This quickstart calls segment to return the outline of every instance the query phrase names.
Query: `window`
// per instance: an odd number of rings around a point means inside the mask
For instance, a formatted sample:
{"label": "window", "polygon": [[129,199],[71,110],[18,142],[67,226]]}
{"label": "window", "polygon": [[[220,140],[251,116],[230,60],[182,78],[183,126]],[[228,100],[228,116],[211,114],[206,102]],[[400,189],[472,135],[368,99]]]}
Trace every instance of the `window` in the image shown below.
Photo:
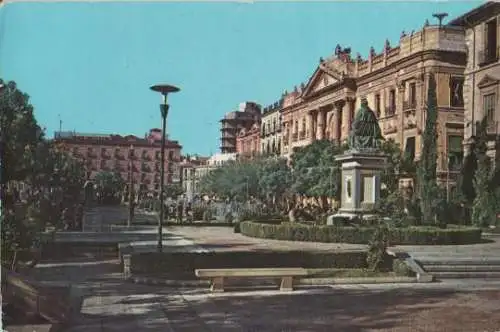
{"label": "window", "polygon": [[462,165],[463,155],[463,150],[462,145],[463,137],[458,135],[448,135],[448,171],[459,171]]}
{"label": "window", "polygon": [[386,111],[386,115],[392,115],[395,113],[396,105],[396,91],[393,89],[392,88],[389,92],[389,104]]}
{"label": "window", "polygon": [[497,20],[493,19],[485,24],[485,30],[484,57],[482,63],[486,64],[497,60]]}
{"label": "window", "polygon": [[375,97],[375,112],[377,117],[380,117],[380,113],[381,113],[380,109],[380,105],[381,101],[380,94],[376,94]]}
{"label": "window", "polygon": [[464,105],[463,92],[463,87],[464,79],[462,78],[452,77],[450,80],[450,106],[453,107],[463,107]]}
{"label": "window", "polygon": [[416,106],[416,84],[417,83],[413,82],[409,84],[409,107],[411,108],[415,108]]}
{"label": "window", "polygon": [[405,148],[405,153],[404,157],[412,161],[415,159],[415,155],[416,143],[415,137],[409,137],[406,139]]}
{"label": "window", "polygon": [[495,121],[496,96],[495,93],[490,93],[492,94],[487,94],[483,96],[483,108],[484,114],[487,118],[488,123],[491,124]]}

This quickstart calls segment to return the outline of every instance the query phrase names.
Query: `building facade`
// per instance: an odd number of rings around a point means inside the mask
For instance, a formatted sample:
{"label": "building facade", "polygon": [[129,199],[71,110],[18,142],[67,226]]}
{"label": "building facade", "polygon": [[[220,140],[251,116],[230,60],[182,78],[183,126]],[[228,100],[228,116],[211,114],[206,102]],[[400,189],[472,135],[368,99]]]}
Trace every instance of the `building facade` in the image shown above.
{"label": "building facade", "polygon": [[221,124],[221,153],[237,153],[237,138],[240,131],[245,128],[251,128],[256,123],[260,122],[261,112],[261,106],[253,102],[244,102],[239,105],[239,110],[228,113],[220,120]]}
{"label": "building facade", "polygon": [[477,123],[486,117],[487,121],[487,129],[490,139],[488,153],[494,160],[500,157],[500,146],[499,142],[500,128],[500,63],[499,58],[500,36],[500,3],[494,2],[488,2],[450,22],[449,25],[462,27],[466,29],[466,41],[468,58],[465,73],[464,95],[465,105],[465,116],[464,147],[465,153],[468,153],[475,134]]}
{"label": "building facade", "polygon": [[[123,136],[119,135],[90,134],[71,132],[56,132],[54,142],[65,149],[75,158],[82,160],[87,174],[87,179],[93,179],[97,173],[104,171],[119,173],[127,185],[132,183],[136,192],[158,194],[160,189],[161,143],[161,129],[152,129],[142,138],[132,135]],[[164,184],[179,183],[181,179],[180,168],[181,145],[176,141],[167,140],[165,147],[165,168]]]}
{"label": "building facade", "polygon": [[236,152],[240,158],[252,158],[259,154],[260,150],[260,122],[258,121],[253,123],[251,127],[241,129],[238,134],[236,140]]}
{"label": "building facade", "polygon": [[374,48],[370,49],[368,59],[363,59],[359,54],[353,58],[350,48],[337,47],[333,56],[327,59],[320,59],[318,67],[306,84],[285,97],[283,108],[284,135],[282,154],[288,157],[294,147],[307,145],[318,139],[330,139],[340,143],[347,139],[351,125],[362,98],[366,98],[379,119],[380,127],[385,138],[394,140],[408,153],[419,159],[422,146],[422,134],[425,124],[427,93],[430,75],[434,75],[437,83],[438,115],[438,172],[442,177],[458,169],[462,159],[462,151],[464,104],[462,92],[466,59],[465,36],[463,28],[454,26],[430,25],[427,21],[421,31],[401,34],[399,45],[392,47],[386,40],[381,52],[376,52]]}
{"label": "building facade", "polygon": [[187,156],[183,158],[181,164],[182,184],[183,192],[185,193],[185,197],[188,201],[192,201],[199,192],[198,184],[200,179],[202,175],[201,172],[197,172],[197,168],[202,168],[207,166],[207,162],[209,158],[205,157],[195,156]]}
{"label": "building facade", "polygon": [[261,122],[260,131],[260,153],[264,155],[277,155],[281,154],[282,137],[281,133],[282,129],[281,112],[283,105],[284,98],[282,98],[277,102],[264,108]]}

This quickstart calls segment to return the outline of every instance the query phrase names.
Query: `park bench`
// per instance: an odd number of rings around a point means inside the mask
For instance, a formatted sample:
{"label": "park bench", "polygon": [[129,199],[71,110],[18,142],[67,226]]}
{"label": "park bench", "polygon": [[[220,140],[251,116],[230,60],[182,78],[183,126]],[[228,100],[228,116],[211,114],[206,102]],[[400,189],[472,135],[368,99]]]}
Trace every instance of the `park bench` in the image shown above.
{"label": "park bench", "polygon": [[224,279],[227,278],[281,278],[280,291],[293,291],[293,277],[302,277],[307,276],[308,273],[306,269],[302,268],[244,268],[246,269],[238,268],[230,268],[228,269],[195,269],[195,275],[200,278],[207,278],[211,279],[211,286],[210,290],[213,292],[224,292]]}

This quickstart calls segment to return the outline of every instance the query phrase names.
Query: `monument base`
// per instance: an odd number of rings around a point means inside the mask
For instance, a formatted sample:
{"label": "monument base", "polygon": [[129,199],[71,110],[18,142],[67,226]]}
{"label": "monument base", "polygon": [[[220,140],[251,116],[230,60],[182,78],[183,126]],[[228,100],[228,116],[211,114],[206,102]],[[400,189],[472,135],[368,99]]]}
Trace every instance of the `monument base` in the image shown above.
{"label": "monument base", "polygon": [[378,218],[380,216],[376,215],[378,214],[362,212],[364,213],[357,213],[349,211],[340,211],[337,213],[329,216],[328,215],[326,224],[329,225],[336,225],[335,219],[350,220],[360,220],[358,219],[367,220],[374,220]]}

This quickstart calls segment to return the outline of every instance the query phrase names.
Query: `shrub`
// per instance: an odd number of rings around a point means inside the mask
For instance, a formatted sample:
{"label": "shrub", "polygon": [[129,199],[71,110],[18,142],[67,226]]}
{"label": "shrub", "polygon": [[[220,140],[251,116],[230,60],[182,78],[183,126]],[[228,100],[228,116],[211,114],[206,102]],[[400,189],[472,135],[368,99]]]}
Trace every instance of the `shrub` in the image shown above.
{"label": "shrub", "polygon": [[248,251],[191,252],[171,252],[131,253],[131,271],[133,274],[176,273],[188,273],[194,276],[194,269],[213,268],[266,268],[289,267],[318,268],[366,268],[366,252],[358,251],[348,252],[344,251],[338,252],[334,252],[288,251],[270,251]]}
{"label": "shrub", "polygon": [[[271,224],[249,221],[241,222],[240,228],[242,234],[253,237],[295,241],[328,242],[337,243],[369,244],[376,227],[356,226],[330,226],[308,225],[292,223]],[[400,228],[392,227],[388,228],[388,240],[391,245],[431,245],[464,244],[479,243],[481,240],[481,229],[473,227],[458,227],[443,229],[435,227],[428,227],[410,226]]]}
{"label": "shrub", "polygon": [[367,256],[367,263],[369,268],[373,271],[379,271],[381,268],[385,258],[388,245],[389,232],[388,229],[384,223],[381,223],[377,228],[376,226],[373,236],[369,242],[369,248]]}
{"label": "shrub", "polygon": [[232,224],[234,217],[233,219],[233,215],[232,212],[227,212],[224,217],[224,222],[227,223]]}
{"label": "shrub", "polygon": [[240,227],[240,222],[236,222],[234,225],[234,229],[233,227],[234,233],[239,233],[241,232]]}

